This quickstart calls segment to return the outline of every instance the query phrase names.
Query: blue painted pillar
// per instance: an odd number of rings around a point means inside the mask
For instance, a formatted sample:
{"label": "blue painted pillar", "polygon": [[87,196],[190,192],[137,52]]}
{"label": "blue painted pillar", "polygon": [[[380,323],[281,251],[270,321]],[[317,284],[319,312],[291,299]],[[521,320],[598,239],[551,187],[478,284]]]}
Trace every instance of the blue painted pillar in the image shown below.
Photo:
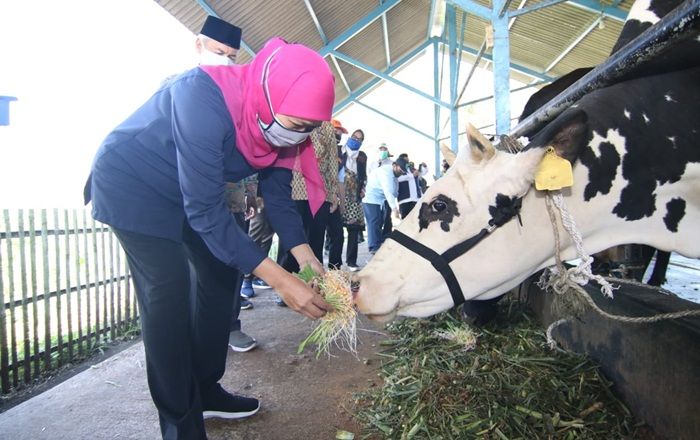
{"label": "blue painted pillar", "polygon": [[10,121],[9,116],[9,103],[12,101],[16,101],[17,99],[16,97],[8,96],[0,96],[0,126],[5,126],[9,125]]}
{"label": "blue painted pillar", "polygon": [[510,94],[509,75],[510,63],[508,22],[509,18],[509,14],[505,13],[502,17],[498,17],[500,12],[507,0],[493,0],[492,11],[492,24],[494,28],[493,66],[494,78],[494,87],[496,119],[496,131],[497,135],[506,134],[510,131]]}
{"label": "blue painted pillar", "polygon": [[[456,10],[454,5],[448,4],[446,7],[446,17],[445,17],[448,33],[449,63],[449,78],[450,98],[449,102],[456,103],[458,95],[457,76],[457,68],[458,60],[457,56],[456,29]],[[456,152],[459,150],[458,136],[459,130],[458,109],[452,105],[450,117],[450,127],[451,149]]]}
{"label": "blue painted pillar", "polygon": [[[440,131],[440,113],[441,107],[434,103],[434,149],[435,159],[434,178],[438,178],[440,175],[441,164],[439,139]],[[433,47],[433,59],[434,81],[434,95],[436,99],[440,99],[440,89],[439,85],[440,83],[439,56],[439,44],[437,40],[434,40],[432,45]]]}

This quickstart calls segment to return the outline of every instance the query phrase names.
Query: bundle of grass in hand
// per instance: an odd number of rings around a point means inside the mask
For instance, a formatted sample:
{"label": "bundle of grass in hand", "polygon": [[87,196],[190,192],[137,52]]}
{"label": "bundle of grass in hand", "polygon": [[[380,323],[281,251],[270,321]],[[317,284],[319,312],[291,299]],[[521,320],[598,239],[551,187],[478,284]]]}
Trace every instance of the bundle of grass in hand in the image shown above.
{"label": "bundle of grass in hand", "polygon": [[299,345],[298,353],[302,352],[309,343],[316,345],[316,358],[324,353],[330,356],[330,348],[334,345],[340,349],[356,354],[356,320],[357,314],[353,303],[349,275],[345,272],[338,270],[331,270],[322,275],[317,274],[308,265],[302,271],[295,275],[307,283],[315,283],[319,288],[321,294],[327,302],[334,308],[320,319],[311,334]]}

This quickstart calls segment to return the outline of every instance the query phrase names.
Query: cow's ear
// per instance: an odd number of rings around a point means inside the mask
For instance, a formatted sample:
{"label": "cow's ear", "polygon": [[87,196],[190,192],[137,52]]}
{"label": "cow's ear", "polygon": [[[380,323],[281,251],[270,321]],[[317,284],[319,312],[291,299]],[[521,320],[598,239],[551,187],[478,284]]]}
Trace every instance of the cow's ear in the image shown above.
{"label": "cow's ear", "polygon": [[453,165],[455,161],[457,156],[456,153],[451,150],[446,144],[442,143],[440,143],[440,149],[443,155],[443,157],[450,166],[452,166]]}
{"label": "cow's ear", "polygon": [[559,156],[564,158],[573,164],[577,159],[582,149],[588,141],[587,136],[588,136],[587,115],[582,109],[572,108],[561,115],[542,129],[532,140],[532,141],[525,149],[553,146]]}
{"label": "cow's ear", "polygon": [[495,150],[491,142],[487,139],[469,122],[467,125],[467,135],[469,146],[469,156],[473,162],[477,162],[478,163],[489,159],[494,156]]}

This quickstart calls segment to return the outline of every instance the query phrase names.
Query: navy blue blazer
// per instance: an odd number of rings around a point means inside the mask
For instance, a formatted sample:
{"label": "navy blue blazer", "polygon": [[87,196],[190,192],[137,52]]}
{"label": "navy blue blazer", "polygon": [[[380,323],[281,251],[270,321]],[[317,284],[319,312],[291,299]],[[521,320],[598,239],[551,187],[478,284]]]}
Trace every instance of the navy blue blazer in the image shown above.
{"label": "navy blue blazer", "polygon": [[152,97],[108,135],[97,152],[92,165],[91,176],[86,187],[86,202],[92,199],[92,214],[95,219],[119,229],[177,241],[181,240],[185,220],[199,234],[215,256],[228,265],[249,273],[265,258],[264,254],[237,224],[225,204],[225,182],[238,181],[258,171],[260,189],[270,222],[279,236],[282,249],[288,249],[306,242],[300,217],[291,198],[291,170],[273,167],[257,171],[249,164],[236,147],[234,125],[219,88],[207,74],[197,67],[164,83]]}

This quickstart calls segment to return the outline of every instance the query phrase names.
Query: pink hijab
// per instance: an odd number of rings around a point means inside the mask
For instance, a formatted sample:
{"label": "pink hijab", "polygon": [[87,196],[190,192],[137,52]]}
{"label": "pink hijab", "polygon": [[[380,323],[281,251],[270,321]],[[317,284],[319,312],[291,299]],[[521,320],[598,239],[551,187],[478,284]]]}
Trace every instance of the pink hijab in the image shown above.
{"label": "pink hijab", "polygon": [[258,169],[274,166],[300,170],[305,180],[311,211],[315,214],[325,200],[325,190],[312,143],[310,138],[297,147],[279,148],[272,146],[265,141],[257,120],[258,116],[265,125],[271,123],[273,118],[266,101],[262,82],[264,67],[269,58],[268,87],[273,112],[304,119],[322,121],[330,120],[334,101],[334,78],[328,65],[319,54],[301,44],[289,44],[280,38],[272,38],[249,64],[236,66],[200,66],[213,80],[221,90],[236,130],[236,145],[249,164]]}

